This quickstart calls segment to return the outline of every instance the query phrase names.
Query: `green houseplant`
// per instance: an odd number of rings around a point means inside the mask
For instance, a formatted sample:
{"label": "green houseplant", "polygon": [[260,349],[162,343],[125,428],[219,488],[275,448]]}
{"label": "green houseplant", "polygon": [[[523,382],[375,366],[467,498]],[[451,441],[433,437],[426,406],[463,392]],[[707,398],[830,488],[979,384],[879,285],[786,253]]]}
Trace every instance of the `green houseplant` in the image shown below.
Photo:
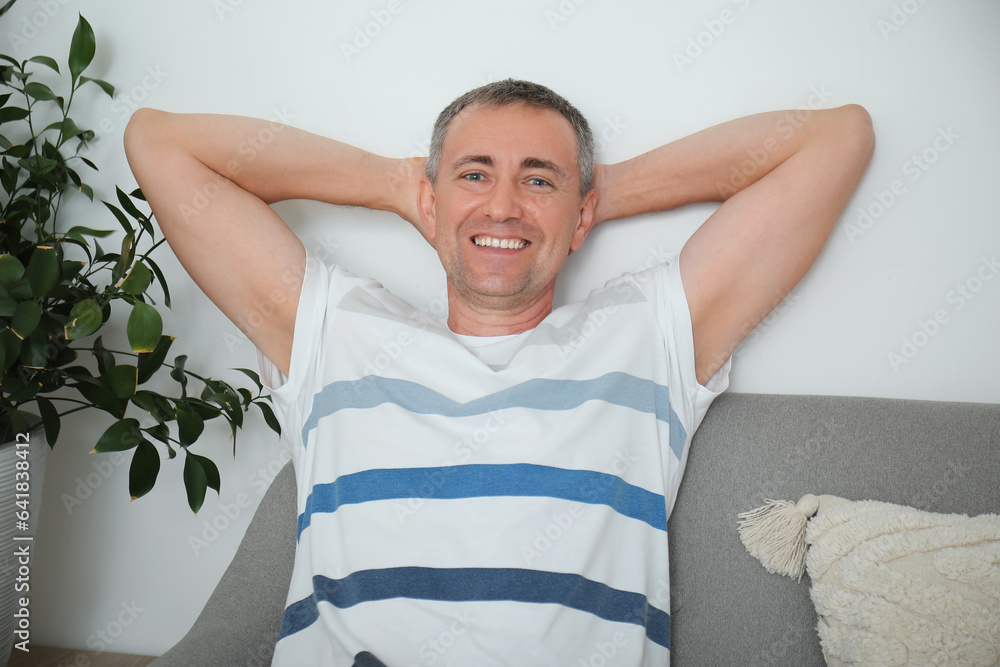
{"label": "green houseplant", "polygon": [[[0,205],[2,212],[0,271],[0,444],[26,429],[23,409],[34,405],[50,447],[58,440],[62,417],[80,410],[99,409],[115,420],[96,440],[95,452],[133,450],[129,473],[129,493],[134,499],[145,495],[154,485],[161,466],[161,450],[172,460],[180,450],[184,455],[183,475],[189,507],[197,513],[209,488],[220,490],[219,470],[213,460],[189,450],[203,432],[205,421],[223,416],[231,426],[235,454],[236,435],[251,404],[257,405],[271,429],[280,432],[257,373],[236,368],[254,381],[258,393],[197,375],[185,368],[185,354],[166,362],[174,338],[164,334],[151,289],[158,284],[163,304],[170,308],[170,294],[162,272],[149,254],[160,244],[139,189],[127,194],[117,187],[115,201],[96,204],[93,189],[85,183],[78,170],[98,167],[81,153],[96,134],[77,125],[68,114],[80,88],[91,83],[113,97],[113,85],[84,75],[95,54],[96,42],[92,26],[80,15],[68,55],[68,97],[60,96],[54,89],[66,86],[65,71],[50,57],[38,56],[21,61],[0,53]],[[63,201],[66,197],[86,198],[98,213],[87,213],[87,225],[64,225]],[[98,215],[119,224],[124,236],[112,251],[103,250],[99,241],[114,232],[89,226]],[[143,386],[167,367],[175,389],[169,396]],[[104,343],[103,336],[115,333],[114,323],[125,323],[128,351]],[[127,413],[130,404],[150,414],[156,423],[146,427]],[[201,383],[201,392],[193,395],[194,382]]]}

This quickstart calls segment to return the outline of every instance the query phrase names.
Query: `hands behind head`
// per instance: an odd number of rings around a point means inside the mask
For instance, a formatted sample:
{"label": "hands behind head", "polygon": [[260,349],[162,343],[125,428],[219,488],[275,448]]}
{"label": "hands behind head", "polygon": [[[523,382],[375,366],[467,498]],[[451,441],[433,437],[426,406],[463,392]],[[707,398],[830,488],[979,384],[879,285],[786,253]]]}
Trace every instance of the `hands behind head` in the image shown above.
{"label": "hands behind head", "polygon": [[418,208],[419,186],[424,174],[427,157],[412,157],[396,160],[397,166],[394,174],[390,175],[389,184],[395,202],[394,211],[402,218],[414,226],[430,244],[428,236]]}

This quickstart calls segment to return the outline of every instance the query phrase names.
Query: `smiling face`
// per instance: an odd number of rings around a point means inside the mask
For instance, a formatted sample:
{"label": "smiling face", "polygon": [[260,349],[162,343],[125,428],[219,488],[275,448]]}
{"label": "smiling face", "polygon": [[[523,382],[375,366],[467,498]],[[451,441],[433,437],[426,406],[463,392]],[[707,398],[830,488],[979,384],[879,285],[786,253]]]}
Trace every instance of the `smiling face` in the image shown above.
{"label": "smiling face", "polygon": [[493,323],[508,323],[507,328],[524,330],[538,323],[551,309],[556,277],[571,250],[579,249],[591,227],[596,196],[594,191],[580,197],[580,176],[576,153],[576,136],[570,123],[555,110],[518,104],[495,108],[466,107],[451,123],[443,143],[436,185],[425,179],[421,186],[420,205],[429,239],[435,247],[447,274],[450,310],[449,323],[456,332],[483,334],[461,321],[463,312],[487,315]]}

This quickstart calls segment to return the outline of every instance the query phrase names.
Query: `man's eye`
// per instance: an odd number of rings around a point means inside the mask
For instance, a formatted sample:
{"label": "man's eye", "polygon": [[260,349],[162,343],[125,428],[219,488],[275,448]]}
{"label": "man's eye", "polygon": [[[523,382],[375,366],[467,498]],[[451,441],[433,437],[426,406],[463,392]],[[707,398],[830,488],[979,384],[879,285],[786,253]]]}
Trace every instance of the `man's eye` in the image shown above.
{"label": "man's eye", "polygon": [[529,180],[532,185],[536,185],[546,187],[551,186],[551,183],[541,178],[534,177]]}
{"label": "man's eye", "polygon": [[483,180],[484,176],[481,173],[475,172],[469,173],[462,176],[462,178],[467,180],[474,181],[478,181]]}

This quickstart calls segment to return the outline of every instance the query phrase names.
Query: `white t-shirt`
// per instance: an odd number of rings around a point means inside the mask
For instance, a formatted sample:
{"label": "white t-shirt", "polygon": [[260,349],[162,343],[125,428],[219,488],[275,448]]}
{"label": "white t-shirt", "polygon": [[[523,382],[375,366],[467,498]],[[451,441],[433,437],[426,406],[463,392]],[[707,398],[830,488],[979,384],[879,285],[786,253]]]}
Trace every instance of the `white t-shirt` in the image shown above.
{"label": "white t-shirt", "polygon": [[705,387],[696,381],[690,318],[676,261],[615,279],[583,301],[557,308],[533,330],[510,336],[480,338],[459,336],[372,281],[309,257],[298,308],[288,378],[258,351],[260,375],[272,393],[284,444],[292,454],[298,485],[299,540],[283,625],[272,664],[282,666],[352,665],[356,655],[367,650],[387,665],[663,665],[669,662],[670,619],[667,520],[680,482],[691,438],[712,400],[728,385],[729,361]]}

